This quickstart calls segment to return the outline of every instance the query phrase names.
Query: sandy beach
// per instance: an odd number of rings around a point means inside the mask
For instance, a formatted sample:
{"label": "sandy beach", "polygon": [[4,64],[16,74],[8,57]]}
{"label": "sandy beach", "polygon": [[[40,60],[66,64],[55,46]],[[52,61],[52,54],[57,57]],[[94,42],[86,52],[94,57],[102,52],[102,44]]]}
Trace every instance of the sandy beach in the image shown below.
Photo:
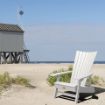
{"label": "sandy beach", "polygon": [[[27,78],[30,79],[32,85],[33,84],[37,88],[32,89],[20,86],[13,86],[3,93],[0,97],[0,105],[75,105],[75,102],[73,101],[68,100],[59,98],[54,99],[54,91],[55,89],[53,85],[53,87],[49,86],[46,80],[48,76],[48,74],[55,70],[61,69],[62,68],[66,69],[68,68],[70,64],[8,64],[4,64],[0,65],[0,73],[7,71],[13,76],[19,75]],[[78,105],[105,105],[105,92],[104,92],[97,94],[97,95],[99,99],[98,100],[94,99],[89,99],[79,103]],[[104,78],[105,80],[105,64],[94,64],[92,68],[94,76],[95,75],[97,75]]]}

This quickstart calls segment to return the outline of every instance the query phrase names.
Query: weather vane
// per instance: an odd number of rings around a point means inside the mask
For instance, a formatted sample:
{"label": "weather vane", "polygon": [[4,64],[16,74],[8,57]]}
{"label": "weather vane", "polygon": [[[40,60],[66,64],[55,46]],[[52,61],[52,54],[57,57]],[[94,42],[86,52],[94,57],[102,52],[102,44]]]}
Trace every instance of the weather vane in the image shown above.
{"label": "weather vane", "polygon": [[20,10],[19,13],[21,16],[25,13],[24,12],[23,10]]}
{"label": "weather vane", "polygon": [[22,7],[18,7],[17,12],[17,20],[18,24],[22,27],[23,26],[22,23],[22,16],[24,15],[24,11],[23,11]]}

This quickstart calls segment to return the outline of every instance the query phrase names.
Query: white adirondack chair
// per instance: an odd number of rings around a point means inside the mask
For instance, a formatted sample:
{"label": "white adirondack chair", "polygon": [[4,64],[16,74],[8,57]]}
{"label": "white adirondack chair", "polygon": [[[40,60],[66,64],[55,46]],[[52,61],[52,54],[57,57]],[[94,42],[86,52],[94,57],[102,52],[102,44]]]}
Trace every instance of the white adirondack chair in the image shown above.
{"label": "white adirondack chair", "polygon": [[[54,74],[50,75],[53,76],[57,76],[57,82],[55,82],[56,91],[55,92],[55,97],[56,97],[58,92],[62,93],[61,92],[61,91],[58,90],[63,90],[63,93],[61,94],[66,95],[72,97],[76,98],[75,99],[75,102],[78,103],[79,95],[79,93],[94,93],[95,91],[94,87],[90,86],[91,85],[86,85],[86,80],[92,75],[91,68],[94,61],[95,57],[97,53],[98,52],[87,52],[77,51],[76,54],[74,62],[73,69],[72,71],[68,71]],[[70,83],[60,82],[59,80],[61,75],[69,73],[72,72],[72,74],[71,78]],[[74,94],[69,94],[64,92],[64,90],[75,92],[77,94],[72,95]]]}

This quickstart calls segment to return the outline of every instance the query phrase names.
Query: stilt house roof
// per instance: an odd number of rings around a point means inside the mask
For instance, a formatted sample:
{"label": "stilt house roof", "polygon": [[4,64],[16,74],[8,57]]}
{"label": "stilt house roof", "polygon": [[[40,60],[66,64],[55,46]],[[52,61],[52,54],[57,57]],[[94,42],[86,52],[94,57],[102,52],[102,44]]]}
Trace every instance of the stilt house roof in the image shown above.
{"label": "stilt house roof", "polygon": [[6,24],[0,23],[0,31],[9,32],[15,32],[24,33],[24,32],[18,25],[10,24]]}

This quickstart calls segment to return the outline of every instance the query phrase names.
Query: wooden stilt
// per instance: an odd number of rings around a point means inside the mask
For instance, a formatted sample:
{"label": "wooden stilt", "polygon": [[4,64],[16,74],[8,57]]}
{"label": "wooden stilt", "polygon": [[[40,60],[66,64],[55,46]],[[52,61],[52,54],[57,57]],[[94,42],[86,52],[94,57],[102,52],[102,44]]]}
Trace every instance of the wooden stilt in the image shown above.
{"label": "wooden stilt", "polygon": [[28,54],[29,50],[26,50],[22,52],[0,52],[0,64],[6,63],[4,64],[8,63],[6,64],[10,63],[8,64],[17,63],[24,63],[22,62],[27,63],[29,62],[29,58],[27,52]]}
{"label": "wooden stilt", "polygon": [[11,64],[12,62],[12,55],[10,51],[10,53],[9,56],[10,54],[9,60]]}
{"label": "wooden stilt", "polygon": [[0,54],[0,65],[1,63],[1,52]]}
{"label": "wooden stilt", "polygon": [[20,56],[20,62],[23,63],[23,53],[21,53]]}

